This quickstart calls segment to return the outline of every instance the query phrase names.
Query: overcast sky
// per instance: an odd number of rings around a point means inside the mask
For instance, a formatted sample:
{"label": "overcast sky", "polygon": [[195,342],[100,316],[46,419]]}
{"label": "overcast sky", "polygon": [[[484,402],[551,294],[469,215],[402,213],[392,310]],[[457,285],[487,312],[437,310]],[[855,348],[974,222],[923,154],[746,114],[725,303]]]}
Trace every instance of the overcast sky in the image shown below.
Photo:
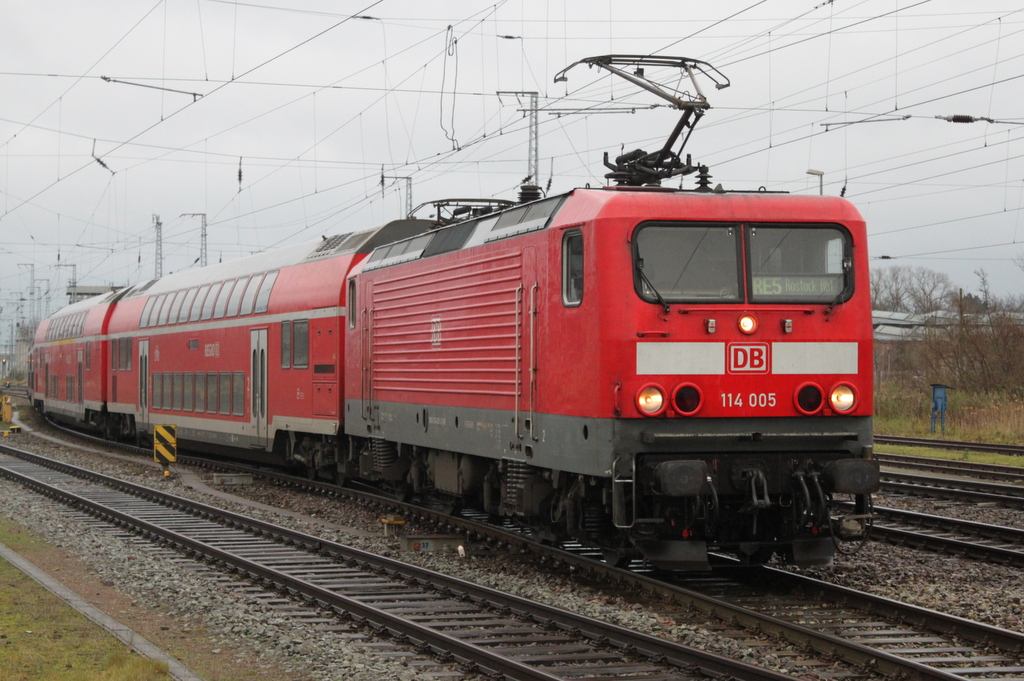
{"label": "overcast sky", "polygon": [[[603,182],[602,154],[660,145],[679,116],[652,95],[582,65],[570,71],[568,83],[553,83],[554,74],[580,58],[611,53],[681,55],[711,62],[732,84],[725,90],[700,82],[712,106],[685,149],[726,188],[818,193],[819,182],[807,169],[821,170],[824,193],[850,198],[868,221],[873,267],[897,264],[947,271],[956,285],[975,292],[983,268],[997,294],[1024,294],[1024,273],[1012,261],[1024,251],[1021,211],[1024,194],[1024,11],[1018,1],[893,0],[662,2],[475,2],[142,0],[23,2],[1,1],[0,49],[0,344],[30,287],[29,264],[52,312],[66,302],[65,289],[74,271],[80,285],[132,284],[154,277],[154,214],[163,221],[164,274],[198,266],[200,219],[182,214],[207,213],[211,264],[281,245],[362,229],[403,215],[407,181],[380,178],[411,177],[414,204],[445,197],[511,198],[527,171],[526,99],[497,91],[537,91],[540,105],[540,181],[554,193]],[[936,116],[981,116],[996,122],[951,123]]]}

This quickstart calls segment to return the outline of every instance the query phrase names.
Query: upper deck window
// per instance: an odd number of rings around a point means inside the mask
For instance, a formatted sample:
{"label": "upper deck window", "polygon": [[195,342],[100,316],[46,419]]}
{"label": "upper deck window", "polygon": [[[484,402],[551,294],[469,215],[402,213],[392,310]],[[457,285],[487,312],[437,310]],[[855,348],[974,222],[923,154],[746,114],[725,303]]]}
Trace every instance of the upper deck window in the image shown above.
{"label": "upper deck window", "polygon": [[201,321],[205,321],[211,319],[213,315],[214,306],[216,302],[222,286],[221,281],[213,284],[206,298],[202,308]]}
{"label": "upper deck window", "polygon": [[655,222],[640,226],[635,232],[634,275],[637,290],[642,299],[652,302],[680,303],[685,302],[739,302],[742,298],[742,292],[739,263],[740,255],[739,226],[734,224],[716,224]]}
{"label": "upper deck window", "polygon": [[272,289],[278,275],[278,271],[272,271],[266,275],[261,285],[256,299],[254,312],[258,314],[267,312],[269,305],[269,300]]}
{"label": "upper deck window", "polygon": [[236,280],[230,280],[225,282],[217,301],[213,317],[215,319],[224,318],[229,298]]}
{"label": "upper deck window", "polygon": [[188,293],[187,291],[183,289],[177,293],[170,309],[170,315],[166,323],[169,324],[173,324],[177,323],[182,305]]}
{"label": "upper deck window", "polygon": [[748,247],[751,283],[750,297],[752,302],[785,302],[830,303],[840,300],[848,289],[852,263],[848,238],[844,232],[833,226],[760,225],[749,228]]}
{"label": "upper deck window", "polygon": [[156,301],[156,297],[150,296],[145,305],[140,318],[140,328],[147,328],[149,324],[149,317],[152,309]]}
{"label": "upper deck window", "polygon": [[257,274],[252,277],[247,287],[238,312],[239,315],[248,315],[252,313],[255,300],[258,288],[263,278],[263,274]]}
{"label": "upper deck window", "polygon": [[175,301],[178,296],[185,292],[179,292],[177,295],[173,293],[168,294],[163,306],[161,309],[159,318],[157,324],[161,326],[167,324],[169,315]]}
{"label": "upper deck window", "polygon": [[167,294],[160,294],[157,298],[157,300],[152,309],[146,324],[147,327],[152,327],[158,325],[158,318],[165,301]]}
{"label": "upper deck window", "polygon": [[238,315],[238,309],[249,277],[241,277],[237,282],[231,294],[226,311],[226,317],[233,317]]}
{"label": "upper deck window", "polygon": [[189,315],[197,294],[198,292],[198,287],[194,287],[190,289],[185,297],[184,302],[179,313],[176,322],[181,323],[188,321]]}

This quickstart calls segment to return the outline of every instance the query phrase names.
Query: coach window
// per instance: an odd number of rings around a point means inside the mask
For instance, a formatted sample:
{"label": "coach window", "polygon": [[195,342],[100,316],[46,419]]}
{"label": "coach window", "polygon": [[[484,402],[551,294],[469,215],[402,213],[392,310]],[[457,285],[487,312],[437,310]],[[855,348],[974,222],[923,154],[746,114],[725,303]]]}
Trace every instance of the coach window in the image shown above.
{"label": "coach window", "polygon": [[249,315],[253,312],[253,308],[256,296],[260,283],[264,277],[261,273],[253,276],[248,285],[242,299],[239,311],[239,316]]}
{"label": "coach window", "polygon": [[212,318],[215,304],[222,285],[221,281],[216,283],[212,284],[209,292],[206,296],[202,308],[200,320],[205,321]]}
{"label": "coach window", "polygon": [[176,411],[181,411],[183,402],[183,375],[179,372],[175,372],[173,375],[173,409]]}
{"label": "coach window", "polygon": [[293,322],[293,367],[297,369],[303,368],[308,368],[309,339],[308,338],[308,320],[303,320]]}
{"label": "coach window", "polygon": [[160,294],[157,298],[155,303],[151,311],[150,316],[147,322],[147,327],[153,327],[157,325],[160,313],[164,304],[167,294]]}
{"label": "coach window", "polygon": [[110,353],[110,367],[111,371],[117,371],[117,361],[118,357],[117,350],[117,339],[112,339],[109,341]]}
{"label": "coach window", "polygon": [[177,293],[169,293],[161,309],[157,324],[160,326],[167,324],[169,316],[174,305],[174,302],[178,295],[185,292],[179,292]]}
{"label": "coach window", "polygon": [[163,394],[162,398],[163,408],[166,410],[171,410],[174,396],[173,392],[173,377],[171,372],[163,372]]}
{"label": "coach window", "polygon": [[213,317],[215,319],[220,319],[224,317],[227,309],[228,301],[234,286],[236,280],[230,280],[225,282],[218,298]]}
{"label": "coach window", "polygon": [[226,317],[233,317],[238,315],[239,306],[249,278],[243,277],[238,279],[229,299],[226,312]]}
{"label": "coach window", "polygon": [[288,370],[291,366],[291,344],[292,330],[290,321],[283,321],[281,327],[281,367]]}
{"label": "coach window", "polygon": [[194,287],[189,290],[185,298],[179,314],[176,320],[179,324],[188,321],[191,309],[198,291],[198,287]]}
{"label": "coach window", "polygon": [[200,413],[205,411],[206,399],[205,401],[206,391],[206,378],[205,374],[201,372],[197,372],[195,376],[195,399],[194,408],[195,412]]}
{"label": "coach window", "polygon": [[238,416],[244,416],[245,396],[245,376],[244,372],[234,372],[232,375],[232,398],[233,396],[232,411],[233,415]]}
{"label": "coach window", "polygon": [[85,367],[86,371],[91,371],[91,342],[86,340],[85,347]]}
{"label": "coach window", "polygon": [[184,290],[179,291],[175,297],[171,307],[169,316],[167,320],[167,324],[173,324],[177,323],[183,302],[187,296],[188,292]]}
{"label": "coach window", "polygon": [[203,308],[204,301],[210,288],[210,284],[208,284],[201,287],[195,300],[191,308],[187,321],[192,322],[199,321],[201,312]]}
{"label": "coach window", "polygon": [[276,279],[278,276],[278,271],[272,271],[266,275],[259,289],[255,302],[254,313],[259,314],[267,312],[269,305],[269,298]]}
{"label": "coach window", "polygon": [[567,232],[563,238],[563,304],[567,307],[579,306],[582,302],[584,285],[584,268],[583,235],[580,231]]}
{"label": "coach window", "polygon": [[132,338],[128,337],[119,339],[119,370],[131,371],[132,367]]}
{"label": "coach window", "polygon": [[355,279],[350,279],[348,285],[346,315],[348,319],[348,325],[349,329],[354,329],[356,325],[356,283]]}
{"label": "coach window", "polygon": [[151,405],[153,409],[162,409],[162,389],[161,372],[153,372],[151,380],[152,386],[152,392]]}
{"label": "coach window", "polygon": [[140,328],[147,328],[150,313],[156,301],[156,298],[151,296],[147,301],[141,314],[139,324]]}
{"label": "coach window", "polygon": [[231,372],[220,372],[220,413],[229,415],[231,412]]}
{"label": "coach window", "polygon": [[193,399],[194,393],[193,374],[190,372],[184,374],[184,395],[183,410],[189,412],[193,411]]}
{"label": "coach window", "polygon": [[218,406],[218,374],[214,372],[207,373],[207,396],[206,394],[207,413],[216,413]]}

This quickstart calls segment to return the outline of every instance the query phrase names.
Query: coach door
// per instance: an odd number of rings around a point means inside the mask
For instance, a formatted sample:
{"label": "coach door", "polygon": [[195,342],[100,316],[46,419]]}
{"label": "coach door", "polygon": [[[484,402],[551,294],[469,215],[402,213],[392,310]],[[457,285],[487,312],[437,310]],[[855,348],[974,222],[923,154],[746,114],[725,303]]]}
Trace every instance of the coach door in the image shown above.
{"label": "coach door", "polygon": [[149,340],[140,340],[138,343],[138,359],[139,381],[137,401],[137,406],[139,414],[138,420],[142,423],[148,423],[150,419],[149,414],[150,399],[149,386]]}
{"label": "coach door", "polygon": [[79,349],[77,352],[77,383],[76,387],[77,391],[77,404],[83,404],[83,381],[84,375],[83,368],[83,350]]}
{"label": "coach door", "polygon": [[268,330],[264,329],[251,329],[251,401],[250,408],[251,412],[250,421],[251,431],[254,438],[251,446],[266,448],[268,441],[267,396],[267,346]]}

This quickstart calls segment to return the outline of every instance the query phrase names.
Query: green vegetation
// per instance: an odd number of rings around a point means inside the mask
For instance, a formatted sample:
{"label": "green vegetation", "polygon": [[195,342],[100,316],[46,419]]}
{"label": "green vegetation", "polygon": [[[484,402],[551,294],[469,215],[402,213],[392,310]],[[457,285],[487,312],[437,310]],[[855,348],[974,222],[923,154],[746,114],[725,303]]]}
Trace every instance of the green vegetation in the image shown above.
{"label": "green vegetation", "polygon": [[[167,677],[167,665],[143,658],[127,651],[124,645],[9,563],[0,558],[0,681],[165,681]],[[0,528],[0,541],[15,549],[32,541],[25,533],[12,530],[11,525],[4,523]]]}
{"label": "green vegetation", "polygon": [[[934,437],[942,439],[1013,444],[1024,442],[1024,400],[1020,397],[1001,393],[952,390],[947,392],[948,398],[945,431],[943,436],[937,423]],[[926,384],[911,387],[897,382],[883,382],[876,387],[874,429],[877,434],[923,437],[932,436],[930,430],[931,388]]]}

